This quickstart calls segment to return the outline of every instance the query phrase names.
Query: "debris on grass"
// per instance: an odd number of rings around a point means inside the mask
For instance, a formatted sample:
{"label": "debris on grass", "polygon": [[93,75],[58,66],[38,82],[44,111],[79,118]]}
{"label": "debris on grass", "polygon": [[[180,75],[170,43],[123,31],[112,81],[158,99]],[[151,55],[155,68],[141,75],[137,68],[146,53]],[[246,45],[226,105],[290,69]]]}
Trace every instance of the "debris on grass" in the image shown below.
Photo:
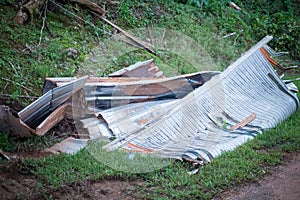
{"label": "debris on grass", "polygon": [[159,69],[154,62],[154,61],[155,60],[151,59],[143,62],[139,62],[135,64],[117,71],[108,75],[110,77],[141,77],[139,78],[145,77],[160,78],[164,78],[166,77],[163,72],[159,70]]}
{"label": "debris on grass", "polygon": [[73,137],[69,137],[67,138],[61,142],[56,144],[53,146],[42,151],[44,152],[56,154],[61,153],[74,154],[81,150],[83,148],[88,144],[88,139],[78,139]]}
{"label": "debris on grass", "polygon": [[[136,151],[144,153],[144,149],[151,149],[161,156],[171,158],[182,158],[193,161],[202,160],[208,163],[214,158],[220,155],[223,151],[229,151],[251,139],[257,135],[263,130],[275,127],[278,123],[283,121],[296,111],[298,107],[299,101],[296,95],[288,89],[284,83],[279,77],[273,68],[273,64],[265,55],[261,50],[272,37],[267,36],[248,51],[239,59],[220,74],[215,76],[209,81],[201,87],[194,90],[174,104],[167,112],[139,130],[124,132],[113,141],[104,146],[105,149],[111,151],[119,149],[136,152]],[[256,115],[235,130],[223,129],[223,122],[226,121],[227,125],[231,127],[247,118],[252,112]],[[118,121],[113,122],[118,124]]]}
{"label": "debris on grass", "polygon": [[45,93],[45,94],[28,106],[18,113],[19,119],[20,119],[20,123],[34,134],[39,135],[44,135],[48,131],[56,124],[64,118],[65,111],[68,104],[66,103],[70,98],[74,94],[81,89],[84,85],[85,81],[88,77],[84,77],[77,80],[71,82],[60,87],[54,88]]}
{"label": "debris on grass", "polygon": [[[297,90],[291,81],[282,81],[273,67],[280,66],[279,70],[285,71],[272,57],[278,54],[266,44],[273,38],[271,36],[267,36],[249,50],[223,72],[201,72],[173,77],[166,77],[159,69],[152,60],[140,62],[113,73],[106,77],[88,77],[78,78],[74,77],[52,78],[46,78],[43,91],[44,95],[24,109],[18,113],[18,122],[32,134],[42,135],[48,131],[61,120],[66,117],[79,121],[82,127],[88,134],[88,138],[69,138],[45,150],[53,153],[63,152],[73,154],[86,146],[89,140],[104,140],[109,143],[102,147],[108,151],[123,150],[131,152],[154,153],[163,157],[185,160],[195,163],[209,162],[224,151],[231,150],[259,134],[264,130],[274,127],[280,122],[286,119],[298,109],[299,101],[295,94]],[[5,107],[1,107],[0,120],[7,116]]]}
{"label": "debris on grass", "polygon": [[0,105],[0,128],[1,132],[11,133],[13,135],[21,137],[27,137],[31,136],[31,133],[29,129],[23,126],[23,125],[19,119],[9,106],[4,105]]}
{"label": "debris on grass", "polygon": [[233,2],[229,2],[229,6],[237,10],[241,10],[242,9]]}
{"label": "debris on grass", "polygon": [[9,156],[3,151],[0,149],[0,156],[6,159],[6,160],[10,160]]}

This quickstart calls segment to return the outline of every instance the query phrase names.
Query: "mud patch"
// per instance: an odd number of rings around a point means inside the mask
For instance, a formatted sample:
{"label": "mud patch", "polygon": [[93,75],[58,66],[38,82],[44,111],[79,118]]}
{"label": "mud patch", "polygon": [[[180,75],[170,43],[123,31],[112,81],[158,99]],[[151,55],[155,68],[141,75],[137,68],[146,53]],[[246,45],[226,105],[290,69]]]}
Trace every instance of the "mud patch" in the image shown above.
{"label": "mud patch", "polygon": [[80,200],[97,199],[108,199],[112,200],[119,199],[123,199],[127,200],[132,199],[139,199],[136,191],[136,187],[141,186],[144,181],[134,181],[119,179],[107,179],[95,181],[91,181],[87,180],[80,182],[63,185],[57,189],[49,188],[45,182],[42,187],[37,188],[38,183],[40,180],[26,169],[24,169],[21,158],[16,160],[6,161],[0,161],[0,200],[23,199],[76,199]]}
{"label": "mud patch", "polygon": [[139,182],[135,182],[122,180],[104,180],[104,181],[93,183],[90,188],[92,193],[94,194],[94,198],[99,199],[137,199],[137,195],[134,191],[135,187],[143,183]]}
{"label": "mud patch", "polygon": [[33,175],[23,174],[18,173],[23,170],[22,169],[22,163],[20,160],[10,161],[9,162],[3,161],[0,160],[0,199],[6,200],[7,199],[22,199],[27,198],[31,196],[34,196],[34,189],[36,185],[36,180]]}
{"label": "mud patch", "polygon": [[227,191],[223,193],[217,198],[214,199],[216,200],[224,199],[229,200],[250,200],[255,199],[268,200],[279,199],[294,200],[298,200],[300,196],[300,153],[286,154],[283,159],[283,164],[275,168],[270,174],[255,182],[236,187]]}

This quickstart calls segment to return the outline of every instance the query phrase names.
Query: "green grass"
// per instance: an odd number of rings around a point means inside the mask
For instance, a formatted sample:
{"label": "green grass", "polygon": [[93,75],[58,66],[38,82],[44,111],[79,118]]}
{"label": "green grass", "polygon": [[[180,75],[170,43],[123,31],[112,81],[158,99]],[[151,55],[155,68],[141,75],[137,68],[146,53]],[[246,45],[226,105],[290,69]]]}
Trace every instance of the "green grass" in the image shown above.
{"label": "green grass", "polygon": [[63,140],[52,132],[42,136],[33,135],[32,137],[26,138],[20,138],[16,136],[12,136],[8,133],[4,133],[0,132],[0,149],[7,152],[22,152],[29,153],[39,151],[51,146]]}
{"label": "green grass", "polygon": [[[215,159],[211,163],[201,167],[199,173],[191,176],[187,173],[192,166],[179,162],[172,163],[166,167],[149,173],[136,174],[117,171],[99,161],[95,155],[90,153],[91,148],[101,148],[97,146],[90,147],[81,151],[74,156],[62,154],[55,157],[48,157],[41,159],[27,159],[24,163],[23,173],[32,173],[36,175],[41,185],[49,190],[57,188],[65,184],[69,184],[85,180],[96,180],[116,178],[120,179],[144,181],[144,185],[135,189],[142,198],[156,199],[154,198],[173,198],[180,199],[193,198],[209,199],[223,191],[235,185],[248,181],[257,180],[268,172],[273,167],[281,162],[282,156],[287,152],[300,152],[299,131],[299,111],[297,111],[290,119],[280,124],[275,128],[267,131],[252,140],[230,152],[225,152],[219,157]],[[112,162],[106,161],[106,163],[121,164],[131,161],[124,157],[125,153],[110,153],[105,155],[103,151],[98,156],[106,155],[106,158],[100,157],[102,161],[106,159],[120,160],[120,162]],[[132,167],[137,167],[133,163]],[[147,160],[149,158],[142,158]],[[149,159],[150,162],[154,161]]]}
{"label": "green grass", "polygon": [[[134,174],[136,173],[123,172],[127,169],[133,169],[133,167],[147,167],[147,162],[152,163],[160,160],[147,157],[137,157],[137,162],[132,164],[133,160],[129,159],[127,153],[120,152],[106,153],[97,143],[89,145],[87,149],[82,150],[74,156],[62,154],[55,157],[48,157],[41,159],[27,159],[23,164],[23,173],[31,173],[35,174],[40,182],[39,185],[47,188],[48,192],[63,185],[85,180],[96,180],[116,178],[120,179],[144,181],[144,185],[140,186],[135,189],[141,198],[152,199],[159,199],[170,198],[181,199],[194,198],[209,199],[223,191],[235,185],[249,181],[257,180],[261,177],[266,174],[275,166],[280,163],[282,158],[285,153],[296,152],[300,152],[299,121],[300,110],[299,110],[286,121],[279,124],[274,128],[266,131],[252,140],[232,151],[224,153],[210,163],[200,168],[200,172],[192,176],[187,173],[191,168],[190,164],[166,161],[164,168],[148,173]],[[118,171],[112,168],[123,170],[123,171]],[[137,172],[142,168],[136,168]],[[136,163],[143,163],[138,165]]]}
{"label": "green grass", "polygon": [[[183,166],[173,166],[168,170],[164,169],[164,171],[158,174],[156,172],[146,176],[146,186],[141,188],[141,195],[149,199],[165,197],[167,198],[186,199],[190,198],[193,199],[198,198],[205,199],[209,199],[223,191],[235,185],[248,181],[257,180],[268,172],[273,167],[281,162],[282,156],[287,152],[300,152],[299,129],[299,111],[297,111],[289,120],[278,125],[276,128],[266,131],[261,135],[249,142],[237,148],[233,151],[224,153],[219,157],[213,160],[212,163],[206,165],[200,168],[200,172],[190,177]],[[293,127],[293,128],[287,129],[287,127]],[[292,129],[296,126],[296,130]]]}
{"label": "green grass", "polygon": [[[132,48],[123,44],[112,42],[102,31],[112,32],[112,28],[96,19],[92,18],[86,11],[72,10],[70,6],[66,7],[86,20],[95,24],[98,28],[94,28],[69,15],[59,12],[49,11],[47,15],[47,21],[53,36],[44,30],[41,46],[38,46],[40,36],[41,20],[37,17],[30,25],[18,26],[12,21],[15,11],[11,5],[13,1],[1,2],[0,23],[1,36],[0,41],[0,69],[1,76],[11,80],[13,84],[7,84],[6,80],[0,79],[1,93],[11,94],[15,99],[19,95],[40,95],[44,78],[48,76],[72,76],[80,74],[84,75],[91,72],[95,75],[104,76],[114,71],[139,61],[152,58],[168,75],[194,72],[202,67],[186,58],[198,54],[187,49],[186,54],[180,54],[173,49],[164,49],[159,45],[155,47],[156,56],[144,50]],[[96,151],[97,155],[91,155],[89,149],[101,149],[94,143],[74,156],[64,154],[38,159],[25,159],[19,173],[33,174],[37,177],[39,190],[48,194],[66,184],[88,180],[99,180],[112,178],[143,181],[145,185],[134,188],[141,198],[152,199],[208,199],[233,186],[246,181],[257,180],[280,162],[283,155],[287,153],[300,151],[299,123],[300,110],[273,129],[266,131],[251,141],[237,148],[233,151],[224,153],[210,163],[200,168],[200,172],[192,176],[187,174],[191,166],[181,162],[175,162],[161,169],[149,173],[135,174],[117,171],[97,160],[97,156],[105,156],[109,159],[118,158],[126,163],[126,154],[118,152],[103,155],[103,151]],[[156,29],[170,29],[186,36],[201,46],[214,61],[212,68],[222,70],[265,35],[270,34],[275,36],[274,40],[271,45],[281,51],[290,51],[293,59],[299,59],[299,20],[296,16],[296,9],[278,0],[274,4],[270,4],[266,1],[247,3],[249,1],[235,1],[244,10],[240,12],[232,9],[227,6],[228,1],[206,1],[202,10],[198,7],[197,1],[179,1],[182,2],[168,0],[163,2],[157,0],[151,1],[122,1],[119,7],[107,7],[107,18],[140,38],[147,37],[145,25],[150,27],[154,36],[162,37],[163,32],[155,32]],[[5,133],[0,133],[0,149],[13,152],[30,152],[43,149],[59,141],[59,137],[54,140],[53,134],[49,133],[42,137],[35,136],[29,139],[20,139],[12,137]],[[136,156],[136,162],[142,161],[142,165],[133,166],[142,168],[144,164],[158,161],[152,157]],[[79,53],[76,58],[67,57],[66,48],[76,48]],[[92,51],[100,61],[96,63],[88,61]],[[237,32],[235,36],[223,39],[223,36],[231,32]],[[96,44],[102,42],[110,47],[110,51]],[[290,74],[294,77],[299,77],[299,70]],[[176,41],[176,37],[170,37],[170,43]],[[31,91],[24,90],[18,84],[25,86]],[[29,50],[25,46],[30,46],[33,50]],[[117,54],[110,53],[117,49]],[[31,103],[23,100],[25,104]],[[296,84],[300,87],[299,80]],[[131,162],[127,162],[129,168]]]}

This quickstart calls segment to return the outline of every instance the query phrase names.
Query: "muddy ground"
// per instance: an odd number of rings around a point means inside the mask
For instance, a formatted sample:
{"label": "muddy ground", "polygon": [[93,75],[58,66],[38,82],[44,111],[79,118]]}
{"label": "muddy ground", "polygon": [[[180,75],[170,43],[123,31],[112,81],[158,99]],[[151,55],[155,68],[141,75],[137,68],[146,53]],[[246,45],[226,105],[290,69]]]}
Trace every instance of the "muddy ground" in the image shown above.
{"label": "muddy ground", "polygon": [[222,199],[227,200],[300,200],[300,153],[294,153],[292,154],[288,154],[284,156],[283,163],[271,171],[272,172],[259,180],[251,183],[247,183],[243,184],[221,194],[220,197],[213,199],[218,200]]}
{"label": "muddy ground", "polygon": [[[37,183],[37,179],[32,175],[25,175],[21,173],[22,169],[22,160],[17,159],[4,164],[2,162],[0,170],[0,199],[44,199],[51,196],[54,199],[138,199],[135,192],[133,190],[134,187],[143,184],[141,181],[113,180],[115,179],[92,181],[85,181],[63,186],[57,190],[46,189],[43,191],[36,189]],[[251,200],[255,199],[268,200],[278,199],[285,200],[296,200],[300,199],[300,153],[295,153],[291,154],[287,154],[284,156],[282,164],[273,169],[270,173],[258,181],[242,184],[223,193],[218,197],[214,198],[214,200],[226,199],[243,200]]]}
{"label": "muddy ground", "polygon": [[131,199],[136,199],[136,195],[133,191],[134,187],[138,186],[142,184],[142,182],[136,181],[119,180],[119,179],[113,180],[115,179],[92,181],[84,181],[67,185],[62,186],[58,189],[54,189],[43,187],[38,188],[37,185],[38,184],[37,179],[34,175],[22,174],[22,159],[19,159],[8,162],[0,162],[0,200],[25,199],[85,199]]}

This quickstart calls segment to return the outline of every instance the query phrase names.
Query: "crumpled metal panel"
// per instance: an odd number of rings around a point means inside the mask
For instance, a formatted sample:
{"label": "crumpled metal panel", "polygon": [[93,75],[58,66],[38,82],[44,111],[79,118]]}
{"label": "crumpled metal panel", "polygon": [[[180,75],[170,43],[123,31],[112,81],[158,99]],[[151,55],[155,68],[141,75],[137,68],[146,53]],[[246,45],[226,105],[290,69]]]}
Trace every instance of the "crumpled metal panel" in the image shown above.
{"label": "crumpled metal panel", "polygon": [[[208,162],[213,158],[219,155],[224,151],[231,150],[259,134],[262,130],[274,127],[280,122],[286,119],[297,110],[299,103],[297,96],[289,90],[276,73],[268,60],[259,49],[273,38],[271,36],[267,36],[244,54],[241,58],[231,65],[222,73],[214,77],[201,87],[198,88],[176,103],[170,111],[140,130],[124,133],[118,138],[103,147],[108,150],[122,149],[134,151],[157,153],[162,156],[177,158],[185,158],[189,160],[202,160]],[[255,114],[255,118],[246,125],[235,130],[231,130],[231,127],[244,120],[253,113]]]}
{"label": "crumpled metal panel", "polygon": [[85,82],[87,78],[87,76],[70,82],[59,87],[54,88],[45,93],[45,94],[35,101],[18,113],[18,115],[21,121],[26,125],[32,129],[36,129],[47,117],[59,107],[65,103],[72,95],[83,87]]}
{"label": "crumpled metal panel", "polygon": [[[124,105],[132,103],[137,103],[141,102],[162,100],[171,99],[177,99],[181,98],[185,96],[196,88],[200,87],[204,84],[206,79],[207,80],[220,72],[198,72],[196,73],[167,78],[145,79],[138,79],[133,81],[121,82],[112,81],[110,82],[103,82],[87,83],[84,89],[86,95],[86,99],[90,107],[95,107],[98,109],[105,109]],[[205,76],[205,79],[202,77]]]}
{"label": "crumpled metal panel", "polygon": [[101,138],[102,139],[108,139],[114,137],[113,133],[112,132],[108,127],[106,123],[103,119],[94,117],[92,118],[88,118],[80,120],[84,128],[88,131],[89,135],[89,138],[93,140]]}
{"label": "crumpled metal panel", "polygon": [[44,150],[42,151],[55,154],[62,153],[70,154],[74,154],[76,153],[83,148],[88,144],[88,139],[79,139],[71,137],[69,137],[61,142],[56,144],[55,145]]}
{"label": "crumpled metal panel", "polygon": [[126,105],[110,109],[104,110],[96,114],[96,116],[101,116],[105,121],[115,137],[119,137],[129,132],[134,132],[139,130],[143,128],[147,125],[156,120],[170,110],[179,100],[162,100],[160,101],[155,101],[139,103],[131,104]]}

